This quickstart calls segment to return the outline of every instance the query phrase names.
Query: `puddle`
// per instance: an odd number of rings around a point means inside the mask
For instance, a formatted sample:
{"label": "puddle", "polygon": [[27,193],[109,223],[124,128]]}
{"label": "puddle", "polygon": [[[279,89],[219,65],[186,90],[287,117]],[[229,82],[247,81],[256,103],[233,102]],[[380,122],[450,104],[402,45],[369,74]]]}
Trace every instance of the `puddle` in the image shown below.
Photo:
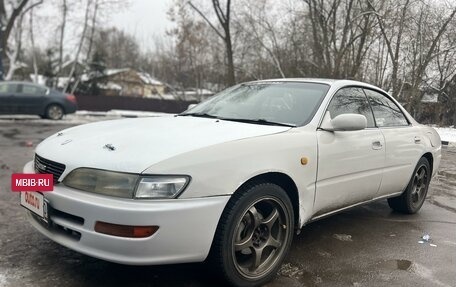
{"label": "puddle", "polygon": [[392,270],[397,270],[410,271],[413,265],[413,262],[409,260],[388,260],[381,263],[380,262],[380,267],[381,267]]}
{"label": "puddle", "polygon": [[10,139],[15,139],[16,136],[20,134],[20,131],[18,129],[14,128],[15,129],[10,129],[7,131],[2,132],[2,134],[5,138]]}

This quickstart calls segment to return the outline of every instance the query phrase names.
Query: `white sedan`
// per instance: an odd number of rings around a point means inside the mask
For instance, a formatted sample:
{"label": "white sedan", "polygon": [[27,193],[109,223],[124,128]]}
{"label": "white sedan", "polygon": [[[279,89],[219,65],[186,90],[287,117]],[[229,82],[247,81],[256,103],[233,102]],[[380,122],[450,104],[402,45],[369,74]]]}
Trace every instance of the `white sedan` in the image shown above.
{"label": "white sedan", "polygon": [[385,198],[393,210],[409,214],[418,212],[424,202],[431,177],[436,173],[441,157],[440,138],[434,129],[418,124],[389,94],[374,86],[356,81],[316,79],[281,79],[251,82],[234,86],[181,114],[171,117],[129,119],[100,122],[69,128],[51,136],[37,146],[34,160],[25,165],[24,173],[53,173],[55,182],[54,192],[32,194],[41,205],[30,207],[22,200],[24,206],[29,208],[28,217],[35,228],[55,242],[82,253],[113,262],[135,265],[162,264],[209,261],[229,283],[238,286],[254,286],[263,284],[274,277],[289,249],[294,233],[308,223],[351,207]]}

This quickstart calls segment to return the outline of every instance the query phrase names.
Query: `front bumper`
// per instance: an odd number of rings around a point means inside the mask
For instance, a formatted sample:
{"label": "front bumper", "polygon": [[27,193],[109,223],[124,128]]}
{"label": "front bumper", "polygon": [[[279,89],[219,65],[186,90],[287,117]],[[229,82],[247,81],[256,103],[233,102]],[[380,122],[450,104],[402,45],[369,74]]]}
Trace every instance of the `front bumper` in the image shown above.
{"label": "front bumper", "polygon": [[[204,261],[209,252],[219,219],[230,196],[220,196],[194,199],[146,200],[121,199],[82,192],[60,184],[55,186],[53,192],[43,193],[51,209],[49,226],[43,223],[29,212],[28,217],[32,225],[43,234],[57,243],[84,254],[109,261],[118,263],[136,265],[145,265],[196,262]],[[126,238],[107,235],[95,232],[94,228],[96,220],[116,224],[141,226],[148,225],[159,225],[158,231],[150,237],[144,238]],[[33,162],[29,162],[24,168],[24,173],[33,173]]]}

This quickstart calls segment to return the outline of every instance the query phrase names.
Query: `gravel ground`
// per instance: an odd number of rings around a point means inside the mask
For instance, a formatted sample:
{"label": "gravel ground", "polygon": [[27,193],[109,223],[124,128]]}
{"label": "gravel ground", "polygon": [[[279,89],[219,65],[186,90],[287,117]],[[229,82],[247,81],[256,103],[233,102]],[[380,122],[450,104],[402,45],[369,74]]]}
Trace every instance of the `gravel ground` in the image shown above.
{"label": "gravel ground", "polygon": [[[444,148],[442,162],[437,176],[433,179],[427,200],[419,214],[407,216],[392,212],[384,201],[356,208],[305,226],[300,235],[295,236],[291,251],[274,281],[267,286],[456,286],[456,148]],[[23,165],[33,157],[34,146],[49,135],[59,130],[80,123],[103,119],[99,117],[86,118],[78,121],[51,122],[32,118],[10,120],[0,118],[0,286],[204,286],[220,286],[220,282],[212,276],[209,268],[203,264],[190,264],[159,266],[126,266],[107,262],[79,254],[56,244],[35,231],[25,219],[25,211],[19,205],[18,194],[10,191],[10,174],[21,171]],[[417,242],[425,234],[429,234],[435,247]]]}

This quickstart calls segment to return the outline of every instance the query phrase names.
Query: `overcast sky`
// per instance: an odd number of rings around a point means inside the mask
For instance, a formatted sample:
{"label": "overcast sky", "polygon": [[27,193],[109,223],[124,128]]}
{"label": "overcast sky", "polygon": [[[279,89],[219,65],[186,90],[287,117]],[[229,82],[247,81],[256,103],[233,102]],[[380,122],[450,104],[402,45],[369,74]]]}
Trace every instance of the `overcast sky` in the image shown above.
{"label": "overcast sky", "polygon": [[171,24],[167,17],[167,12],[171,5],[173,0],[131,0],[131,6],[123,11],[117,12],[110,17],[110,21],[111,25],[118,27],[134,35],[138,39],[138,43],[143,46],[145,50],[153,48],[153,39],[154,35],[157,37],[164,36],[166,29],[170,28]]}

